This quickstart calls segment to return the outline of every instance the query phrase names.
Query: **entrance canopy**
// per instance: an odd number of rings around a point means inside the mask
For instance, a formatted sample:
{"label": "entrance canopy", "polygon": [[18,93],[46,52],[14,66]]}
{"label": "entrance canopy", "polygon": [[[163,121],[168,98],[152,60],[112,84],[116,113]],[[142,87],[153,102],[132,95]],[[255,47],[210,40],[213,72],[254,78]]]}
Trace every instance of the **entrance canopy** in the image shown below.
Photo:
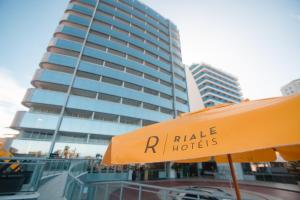
{"label": "entrance canopy", "polygon": [[300,95],[289,96],[250,101],[244,101],[238,104],[223,104],[190,113],[184,114],[175,119],[148,126],[123,135],[113,137],[110,145],[104,157],[103,164],[109,165],[116,164],[122,164],[145,163],[169,161],[190,162],[198,162],[210,160],[212,157],[218,162],[228,162],[226,155],[231,154],[233,162],[250,162],[273,161],[277,158],[275,152],[279,152],[285,160],[300,160]]}

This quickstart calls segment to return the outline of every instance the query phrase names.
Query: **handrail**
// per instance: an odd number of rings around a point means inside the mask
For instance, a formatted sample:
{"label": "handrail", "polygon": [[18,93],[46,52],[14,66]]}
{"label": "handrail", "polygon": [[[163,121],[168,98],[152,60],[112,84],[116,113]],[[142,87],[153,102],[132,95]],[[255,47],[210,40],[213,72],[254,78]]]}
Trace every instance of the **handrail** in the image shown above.
{"label": "handrail", "polygon": [[55,158],[39,157],[0,157],[0,160],[40,160],[47,161],[52,160],[50,161],[54,160],[53,161],[55,160],[60,161],[64,160],[64,161],[68,160],[72,161],[89,160],[96,160],[92,158],[67,158],[69,159],[63,158]]}
{"label": "handrail", "polygon": [[[183,193],[187,193],[195,195],[199,195],[200,191],[199,192],[195,191],[182,189],[176,188],[172,188],[160,186],[152,185],[148,184],[138,183],[126,181],[108,181],[104,182],[90,183],[90,185],[97,185],[104,184],[102,185],[111,184],[117,184],[115,183],[122,185],[126,188],[137,189],[139,188],[127,187],[124,186],[125,185],[133,185],[138,187],[147,188],[164,191],[169,192]],[[214,197],[222,197],[224,196],[220,196],[214,195]],[[212,187],[201,187],[204,188],[214,188]],[[144,189],[143,191],[145,191]],[[192,187],[191,188],[192,190]]]}

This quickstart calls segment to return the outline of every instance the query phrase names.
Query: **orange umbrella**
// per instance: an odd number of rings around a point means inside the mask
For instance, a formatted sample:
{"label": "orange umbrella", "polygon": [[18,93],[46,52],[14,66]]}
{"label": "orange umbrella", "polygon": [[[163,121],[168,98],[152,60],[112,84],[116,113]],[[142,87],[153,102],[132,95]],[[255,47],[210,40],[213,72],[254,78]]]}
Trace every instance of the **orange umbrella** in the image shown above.
{"label": "orange umbrella", "polygon": [[[113,137],[108,150],[104,157],[103,164],[116,164],[145,163],[169,161],[181,161],[194,159],[209,160],[211,156],[215,157],[217,161],[223,162],[228,161],[232,167],[232,161],[241,162],[249,158],[252,161],[271,161],[275,159],[275,150],[282,154],[283,158],[289,160],[300,160],[300,154],[299,150],[300,140],[300,95],[289,96],[250,101],[245,101],[238,104],[224,104],[190,113],[184,114],[175,119],[152,125],[118,136]],[[234,183],[236,183],[235,176],[233,169],[231,167]],[[236,188],[238,200],[239,199],[238,188]]]}

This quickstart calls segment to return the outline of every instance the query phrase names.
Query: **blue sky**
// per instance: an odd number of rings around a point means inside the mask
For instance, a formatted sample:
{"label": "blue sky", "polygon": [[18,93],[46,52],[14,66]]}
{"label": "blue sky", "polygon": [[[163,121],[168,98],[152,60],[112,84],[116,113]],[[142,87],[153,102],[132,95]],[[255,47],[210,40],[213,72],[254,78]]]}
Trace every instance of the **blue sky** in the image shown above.
{"label": "blue sky", "polygon": [[[228,72],[238,77],[241,84],[242,92],[245,98],[255,99],[280,95],[280,87],[292,80],[300,77],[300,0],[184,0],[143,0],[143,2],[174,22],[178,27],[180,31],[183,60],[185,64],[199,63],[204,62]],[[0,127],[8,126],[15,111],[21,108],[20,103],[26,90],[30,85],[31,79],[43,55],[55,29],[67,5],[68,0],[28,0],[24,1],[16,0],[0,0],[0,76],[1,80],[0,93],[0,117]]]}

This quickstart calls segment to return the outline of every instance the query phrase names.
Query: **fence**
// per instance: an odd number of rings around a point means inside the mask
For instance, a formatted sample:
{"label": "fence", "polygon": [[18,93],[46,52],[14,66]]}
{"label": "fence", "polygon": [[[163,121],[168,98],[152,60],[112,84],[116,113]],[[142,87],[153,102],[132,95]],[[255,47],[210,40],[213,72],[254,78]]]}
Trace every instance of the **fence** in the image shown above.
{"label": "fence", "polygon": [[[72,163],[84,162],[87,160],[77,159],[48,159],[44,158],[24,157],[16,157],[10,158],[0,157],[0,185],[1,183],[0,191],[0,195],[10,194],[27,193],[32,193],[37,191],[41,183],[41,180],[63,173],[64,171],[68,171]],[[75,167],[73,170],[77,170]]]}
{"label": "fence", "polygon": [[[209,192],[208,190],[198,189],[196,190],[192,188],[186,189],[170,188],[152,185],[138,183],[134,182],[122,181],[105,181],[104,182],[105,178],[99,179],[98,182],[92,182],[84,181],[83,178],[87,175],[95,172],[94,176],[98,174],[105,175],[113,174],[117,174],[121,175],[129,171],[118,171],[116,168],[112,169],[100,170],[94,171],[95,161],[88,161],[82,162],[72,163],[71,167],[70,167],[64,192],[64,197],[68,200],[127,200],[131,199],[142,200],[157,200],[182,199],[189,200],[212,199],[224,199],[228,200],[233,199],[230,194],[226,194],[220,195],[213,192]],[[119,178],[115,177],[116,180]]]}

